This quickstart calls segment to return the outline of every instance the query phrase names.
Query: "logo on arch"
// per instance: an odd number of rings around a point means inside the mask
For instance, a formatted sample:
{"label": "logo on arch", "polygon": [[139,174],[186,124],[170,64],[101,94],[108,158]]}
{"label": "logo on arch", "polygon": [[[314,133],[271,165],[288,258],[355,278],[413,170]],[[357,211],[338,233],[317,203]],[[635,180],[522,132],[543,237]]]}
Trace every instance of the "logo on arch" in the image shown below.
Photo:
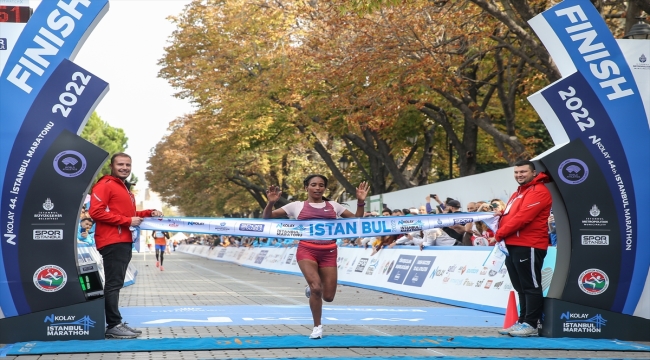
{"label": "logo on arch", "polygon": [[583,182],[587,179],[589,172],[588,166],[581,160],[573,158],[566,160],[562,162],[558,168],[558,174],[562,181],[566,183],[571,185],[575,185],[579,184]]}
{"label": "logo on arch", "polygon": [[40,290],[44,292],[55,292],[59,290],[64,287],[67,281],[67,275],[65,271],[61,267],[54,265],[46,265],[37,269],[33,276],[33,281],[35,286]]}
{"label": "logo on arch", "polygon": [[605,292],[609,285],[609,279],[606,273],[599,269],[592,268],[584,271],[581,273],[578,279],[578,284],[581,290],[585,293],[589,295],[599,295]]}
{"label": "logo on arch", "polygon": [[82,174],[85,170],[87,165],[85,157],[80,153],[76,151],[72,150],[68,150],[60,152],[54,159],[53,165],[56,172],[60,175],[66,177],[76,177]]}

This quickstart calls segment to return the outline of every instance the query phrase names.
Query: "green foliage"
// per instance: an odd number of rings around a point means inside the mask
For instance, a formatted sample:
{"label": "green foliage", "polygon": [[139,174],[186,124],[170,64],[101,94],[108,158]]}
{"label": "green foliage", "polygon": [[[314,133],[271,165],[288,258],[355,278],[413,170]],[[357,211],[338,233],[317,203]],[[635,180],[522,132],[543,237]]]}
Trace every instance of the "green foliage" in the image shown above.
{"label": "green foliage", "polygon": [[[107,122],[103,121],[96,112],[93,112],[82,132],[81,137],[96,145],[109,153],[109,155],[120,152],[124,152],[127,147],[128,138],[126,137],[123,129],[110,126]],[[108,160],[98,174],[96,180],[97,180],[104,175],[110,174],[110,164]],[[132,179],[138,180],[132,176]]]}

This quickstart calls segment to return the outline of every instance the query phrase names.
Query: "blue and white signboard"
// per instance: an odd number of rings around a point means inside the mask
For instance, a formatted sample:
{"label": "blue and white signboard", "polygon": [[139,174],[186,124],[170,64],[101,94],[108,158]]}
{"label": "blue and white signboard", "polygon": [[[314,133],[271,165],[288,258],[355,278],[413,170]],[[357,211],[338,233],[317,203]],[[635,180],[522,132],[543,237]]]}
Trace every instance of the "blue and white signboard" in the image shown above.
{"label": "blue and white signboard", "polygon": [[[548,167],[552,164],[557,167],[548,169],[564,199],[553,199],[565,203],[571,226],[572,259],[568,279],[559,279],[567,282],[561,299],[589,306],[594,306],[618,313],[650,318],[650,299],[641,295],[648,286],[650,262],[650,240],[644,234],[643,224],[650,218],[650,188],[647,183],[650,176],[650,120],[648,115],[650,67],[644,77],[643,59],[649,55],[643,54],[643,49],[650,49],[649,40],[628,40],[637,43],[636,61],[631,55],[626,56],[599,13],[588,0],[565,0],[532,19],[529,23],[550,53],[563,78],[528,98],[548,128],[557,147],[539,159]],[[568,200],[576,193],[582,197],[574,202]],[[585,266],[590,260],[593,267]],[[595,192],[596,187],[604,192]],[[610,210],[604,203],[611,204]],[[626,50],[632,47],[626,43]]]}
{"label": "blue and white signboard", "polygon": [[[71,62],[89,34],[108,9],[108,0],[93,0],[93,1],[42,1],[33,13],[27,0],[0,1],[0,17],[22,25],[13,27],[5,32],[11,24],[0,23],[0,116],[3,122],[0,131],[0,329],[23,315],[24,328],[31,327],[31,334],[39,334],[41,325],[32,324],[33,313],[44,310],[73,306],[88,301],[78,279],[75,235],[83,193],[109,154],[79,137],[87,120],[108,89],[108,84],[97,76]],[[30,335],[29,329],[26,330],[26,340],[41,338],[40,335]],[[8,334],[1,330],[0,342]],[[21,333],[23,327],[16,329],[16,334]]]}

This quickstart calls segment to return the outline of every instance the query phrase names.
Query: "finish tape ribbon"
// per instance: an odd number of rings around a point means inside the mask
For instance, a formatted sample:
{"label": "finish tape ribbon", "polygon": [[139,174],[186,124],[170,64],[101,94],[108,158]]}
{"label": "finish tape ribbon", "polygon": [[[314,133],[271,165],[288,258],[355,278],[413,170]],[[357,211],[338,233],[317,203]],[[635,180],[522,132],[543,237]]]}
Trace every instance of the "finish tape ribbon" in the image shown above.
{"label": "finish tape ribbon", "polygon": [[487,226],[496,231],[499,218],[493,213],[482,213],[463,213],[431,215],[372,217],[337,219],[298,220],[275,219],[237,218],[145,218],[139,227],[142,230],[154,230],[211,234],[294,239],[301,240],[329,240],[341,238],[352,238],[387,235],[394,235],[459,225],[464,225],[472,222],[483,221]]}

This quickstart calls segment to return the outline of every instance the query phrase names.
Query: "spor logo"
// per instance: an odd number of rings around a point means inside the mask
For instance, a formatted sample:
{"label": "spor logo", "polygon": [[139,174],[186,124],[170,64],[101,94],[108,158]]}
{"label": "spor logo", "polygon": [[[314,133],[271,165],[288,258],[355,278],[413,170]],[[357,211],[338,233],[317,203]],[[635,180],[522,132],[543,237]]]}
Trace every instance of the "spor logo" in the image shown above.
{"label": "spor logo", "polygon": [[562,162],[558,168],[558,174],[562,181],[566,183],[571,185],[575,185],[579,184],[583,182],[587,179],[589,172],[588,166],[581,160],[573,158],[566,160]]}
{"label": "spor logo", "polygon": [[605,292],[609,285],[609,279],[606,273],[599,269],[592,268],[584,271],[581,273],[578,279],[578,284],[581,290],[585,293],[589,295],[599,295]]}
{"label": "spor logo", "polygon": [[72,150],[65,150],[56,155],[53,161],[53,166],[56,172],[60,175],[64,177],[76,177],[82,174],[85,170],[87,165],[85,157],[80,153],[76,151]]}
{"label": "spor logo", "polygon": [[64,287],[67,282],[67,275],[65,271],[60,267],[55,265],[44,265],[36,270],[33,276],[33,281],[35,286],[40,290],[44,292],[54,292],[58,291]]}

